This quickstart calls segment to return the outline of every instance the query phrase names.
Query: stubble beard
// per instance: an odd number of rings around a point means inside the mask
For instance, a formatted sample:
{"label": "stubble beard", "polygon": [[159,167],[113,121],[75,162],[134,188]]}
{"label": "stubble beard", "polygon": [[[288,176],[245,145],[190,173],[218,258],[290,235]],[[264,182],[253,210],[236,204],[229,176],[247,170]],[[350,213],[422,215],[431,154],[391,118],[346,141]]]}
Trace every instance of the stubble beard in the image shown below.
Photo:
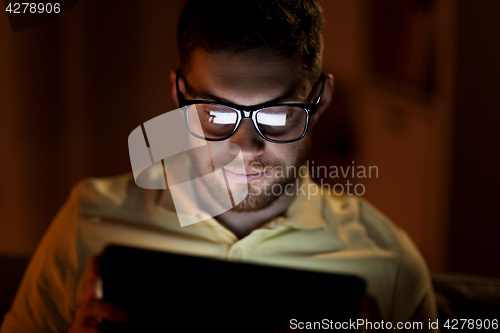
{"label": "stubble beard", "polygon": [[[259,180],[247,183],[240,183],[232,187],[232,194],[233,198],[238,197],[237,192],[242,193],[246,188],[248,195],[241,202],[234,206],[231,210],[239,213],[259,211],[268,207],[278,200],[278,198],[285,194],[284,190],[288,184],[293,183],[300,175],[300,167],[304,165],[311,146],[311,139],[309,135],[304,138],[304,144],[300,146],[296,153],[293,165],[287,166],[283,160],[277,159],[269,161],[264,161],[257,159],[250,161],[245,161],[245,169],[267,172],[263,181]],[[219,205],[224,206],[226,202],[221,198],[226,198],[229,189],[224,181],[209,180],[201,178],[203,184],[213,198]],[[212,165],[201,162],[195,154],[190,154],[194,175],[203,175],[209,173],[212,169]],[[281,170],[281,176],[276,178],[277,170]],[[274,190],[277,188],[281,190]]]}

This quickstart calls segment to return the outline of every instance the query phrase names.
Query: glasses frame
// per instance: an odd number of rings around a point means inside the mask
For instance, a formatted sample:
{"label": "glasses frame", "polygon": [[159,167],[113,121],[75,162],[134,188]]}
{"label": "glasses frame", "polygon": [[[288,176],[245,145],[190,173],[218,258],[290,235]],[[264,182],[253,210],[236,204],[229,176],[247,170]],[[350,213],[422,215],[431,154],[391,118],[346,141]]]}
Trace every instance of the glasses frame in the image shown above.
{"label": "glasses frame", "polygon": [[[204,100],[188,100],[180,90],[179,85],[179,78],[181,75],[181,69],[178,69],[176,75],[176,90],[179,107],[183,109],[187,126],[190,134],[200,139],[208,141],[222,141],[226,140],[236,133],[241,123],[242,119],[247,118],[252,120],[254,127],[262,138],[273,143],[288,143],[300,140],[306,135],[310,122],[311,116],[316,113],[320,101],[324,90],[325,80],[325,74],[321,73],[319,80],[322,80],[321,90],[318,95],[314,99],[312,103],[288,103],[274,104],[264,103],[252,106],[244,106],[230,103],[226,103]],[[306,123],[302,135],[296,139],[288,140],[276,140],[266,137],[259,128],[257,121],[257,114],[261,111],[273,107],[282,107],[284,106],[295,107],[302,108],[306,113]],[[234,110],[237,114],[237,120],[234,128],[231,133],[224,137],[220,138],[207,138],[199,135],[193,132],[189,122],[188,108],[182,108],[194,104],[208,104],[226,107]],[[313,86],[316,87],[317,83]]]}

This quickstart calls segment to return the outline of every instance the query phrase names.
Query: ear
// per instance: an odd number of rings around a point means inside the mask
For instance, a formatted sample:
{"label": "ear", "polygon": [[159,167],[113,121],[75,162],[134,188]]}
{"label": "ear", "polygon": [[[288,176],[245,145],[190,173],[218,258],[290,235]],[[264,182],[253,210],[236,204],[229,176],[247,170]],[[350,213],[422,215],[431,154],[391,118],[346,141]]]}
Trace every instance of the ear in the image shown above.
{"label": "ear", "polygon": [[332,74],[327,74],[325,78],[325,84],[322,97],[318,105],[317,111],[312,117],[312,125],[314,126],[322,114],[323,114],[330,104],[331,101],[334,88],[334,78]]}
{"label": "ear", "polygon": [[177,106],[179,105],[177,97],[176,82],[176,70],[174,70],[172,69],[170,73],[171,89],[171,93],[173,100]]}

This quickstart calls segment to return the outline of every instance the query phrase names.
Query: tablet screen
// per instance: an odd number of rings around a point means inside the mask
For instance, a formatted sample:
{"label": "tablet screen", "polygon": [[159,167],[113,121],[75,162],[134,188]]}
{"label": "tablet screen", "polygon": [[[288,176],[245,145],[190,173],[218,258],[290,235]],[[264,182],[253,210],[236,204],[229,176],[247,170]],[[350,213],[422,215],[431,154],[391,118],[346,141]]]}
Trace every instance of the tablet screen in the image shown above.
{"label": "tablet screen", "polygon": [[235,262],[118,246],[108,246],[99,262],[103,283],[103,296],[105,300],[129,310],[129,320],[126,324],[102,323],[107,332],[276,332],[299,331],[291,328],[304,327],[304,323],[316,323],[324,328],[336,322],[355,321],[360,316],[360,301],[364,294],[365,284],[361,279],[351,276]]}

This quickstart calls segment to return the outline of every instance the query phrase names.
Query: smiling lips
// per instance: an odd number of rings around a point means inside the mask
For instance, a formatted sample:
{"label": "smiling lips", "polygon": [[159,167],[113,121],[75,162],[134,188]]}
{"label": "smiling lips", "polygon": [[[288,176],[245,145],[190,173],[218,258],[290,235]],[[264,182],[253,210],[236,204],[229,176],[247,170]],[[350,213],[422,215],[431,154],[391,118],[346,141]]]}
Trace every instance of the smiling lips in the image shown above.
{"label": "smiling lips", "polygon": [[227,177],[229,177],[237,181],[243,182],[244,181],[250,182],[256,180],[263,178],[265,174],[265,171],[249,170],[250,171],[241,170],[235,171],[237,170],[227,170],[226,168],[226,173]]}

